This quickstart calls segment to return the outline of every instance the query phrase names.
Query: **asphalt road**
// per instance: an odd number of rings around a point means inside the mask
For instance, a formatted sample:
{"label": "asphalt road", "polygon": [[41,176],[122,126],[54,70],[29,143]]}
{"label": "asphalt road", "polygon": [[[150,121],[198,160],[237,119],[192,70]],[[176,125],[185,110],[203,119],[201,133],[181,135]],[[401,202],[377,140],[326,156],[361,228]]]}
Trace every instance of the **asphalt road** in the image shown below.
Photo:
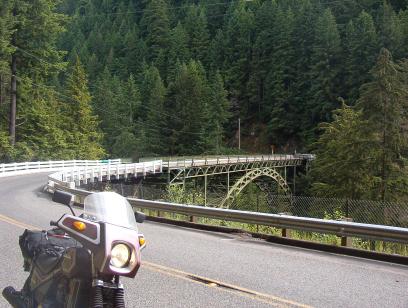
{"label": "asphalt road", "polygon": [[[139,227],[147,239],[147,247],[143,253],[143,264],[136,279],[124,279],[127,307],[293,307],[408,307],[408,267],[346,256],[342,256],[268,243],[243,236],[200,231],[150,222],[145,222]],[[50,202],[48,194],[42,192],[42,188],[46,182],[46,174],[4,178],[0,178],[0,288],[10,285],[20,288],[28,274],[22,271],[22,258],[18,245],[18,237],[23,231],[25,225],[31,225],[43,229],[48,228],[49,221],[58,219],[67,210],[64,206]],[[7,307],[6,302],[0,297],[0,307]],[[197,280],[197,276],[210,282],[206,283]]]}

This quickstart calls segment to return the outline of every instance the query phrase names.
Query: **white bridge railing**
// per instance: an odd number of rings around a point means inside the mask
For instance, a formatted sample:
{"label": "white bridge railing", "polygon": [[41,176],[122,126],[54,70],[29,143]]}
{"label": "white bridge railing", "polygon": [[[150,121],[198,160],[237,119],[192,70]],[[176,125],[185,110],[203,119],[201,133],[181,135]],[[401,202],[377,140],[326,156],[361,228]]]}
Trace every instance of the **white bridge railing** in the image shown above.
{"label": "white bridge railing", "polygon": [[91,166],[78,167],[64,170],[54,173],[49,176],[49,185],[53,187],[53,182],[63,186],[72,187],[79,186],[81,182],[83,183],[94,182],[96,178],[100,181],[107,180],[132,177],[145,176],[148,174],[162,173],[162,160],[156,160],[148,162],[125,164],[118,163],[114,164],[110,164]]}
{"label": "white bridge railing", "polygon": [[115,159],[113,160],[85,160],[53,161],[48,161],[26,162],[18,163],[0,164],[0,177],[42,172],[55,171],[80,167],[102,166],[111,165],[121,164],[121,159]]}

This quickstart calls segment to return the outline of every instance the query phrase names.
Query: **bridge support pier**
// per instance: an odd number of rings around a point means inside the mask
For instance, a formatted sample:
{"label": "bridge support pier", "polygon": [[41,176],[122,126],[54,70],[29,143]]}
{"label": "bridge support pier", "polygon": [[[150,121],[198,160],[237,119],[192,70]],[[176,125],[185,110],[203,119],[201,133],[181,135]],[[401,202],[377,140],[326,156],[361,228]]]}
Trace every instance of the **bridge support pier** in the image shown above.
{"label": "bridge support pier", "polygon": [[204,178],[204,206],[207,206],[207,175],[205,175]]}
{"label": "bridge support pier", "polygon": [[229,193],[230,189],[230,173],[228,169],[227,176],[227,195]]}

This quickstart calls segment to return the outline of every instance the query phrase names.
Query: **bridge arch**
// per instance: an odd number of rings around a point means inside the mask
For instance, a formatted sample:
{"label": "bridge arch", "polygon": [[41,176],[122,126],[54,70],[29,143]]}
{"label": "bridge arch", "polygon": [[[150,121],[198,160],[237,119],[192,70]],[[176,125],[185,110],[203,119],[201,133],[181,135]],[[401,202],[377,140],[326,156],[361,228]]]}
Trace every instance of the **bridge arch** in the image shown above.
{"label": "bridge arch", "polygon": [[229,208],[229,206],[246,186],[257,178],[263,176],[265,176],[273,179],[284,192],[286,195],[290,194],[290,189],[286,181],[274,168],[270,168],[266,167],[267,168],[257,168],[249,171],[244,175],[240,178],[236,182],[230,189],[227,194],[227,195],[222,201],[219,206],[221,208]]}

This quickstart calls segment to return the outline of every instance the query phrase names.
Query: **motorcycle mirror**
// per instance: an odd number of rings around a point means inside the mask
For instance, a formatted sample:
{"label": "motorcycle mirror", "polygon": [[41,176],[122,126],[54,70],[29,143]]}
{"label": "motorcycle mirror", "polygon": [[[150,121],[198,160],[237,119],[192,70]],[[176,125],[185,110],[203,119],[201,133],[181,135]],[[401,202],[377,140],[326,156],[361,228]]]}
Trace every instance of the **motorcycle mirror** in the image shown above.
{"label": "motorcycle mirror", "polygon": [[73,201],[73,195],[69,193],[57,190],[56,190],[53,195],[52,200],[53,201],[57,203],[59,203],[67,205],[70,209],[73,215],[76,216],[71,206],[71,205]]}
{"label": "motorcycle mirror", "polygon": [[146,217],[147,216],[143,213],[136,211],[135,214],[136,222],[139,223],[143,223]]}

